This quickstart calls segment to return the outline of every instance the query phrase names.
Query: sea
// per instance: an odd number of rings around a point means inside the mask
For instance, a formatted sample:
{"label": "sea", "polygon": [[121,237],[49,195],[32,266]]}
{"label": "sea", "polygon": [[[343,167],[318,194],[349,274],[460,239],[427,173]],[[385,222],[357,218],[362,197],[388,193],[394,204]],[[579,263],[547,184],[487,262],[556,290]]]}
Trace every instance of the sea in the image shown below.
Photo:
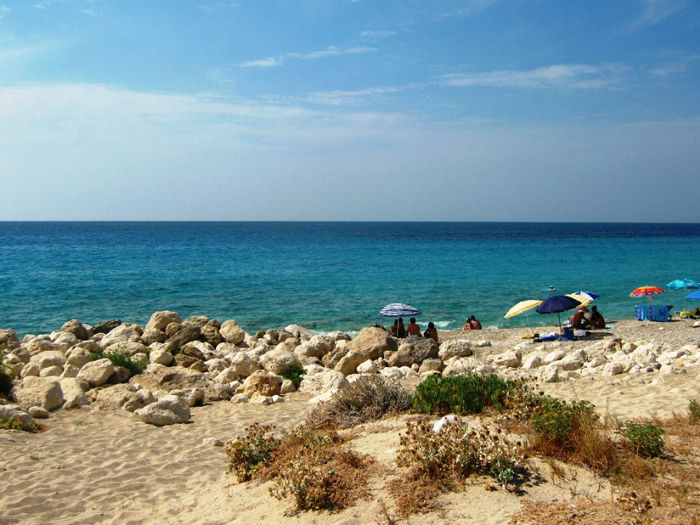
{"label": "sea", "polygon": [[[504,315],[516,302],[585,290],[600,295],[596,303],[608,322],[633,318],[635,305],[650,300],[629,297],[634,288],[648,284],[661,287],[678,278],[700,279],[700,224],[445,222],[0,222],[0,328],[13,328],[20,335],[50,333],[72,318],[91,325],[111,318],[145,325],[154,311],[174,310],[183,318],[199,314],[222,321],[234,318],[248,333],[297,323],[319,333],[338,330],[353,334],[369,324],[391,325],[392,320],[379,316],[382,306],[399,301],[422,310],[417,322],[424,327],[430,320],[441,330],[458,330],[472,314],[487,328],[551,325],[557,323],[557,315],[531,312],[506,320]],[[659,304],[674,304],[674,311],[700,306],[700,302],[684,298],[690,290],[669,290],[650,299]]]}

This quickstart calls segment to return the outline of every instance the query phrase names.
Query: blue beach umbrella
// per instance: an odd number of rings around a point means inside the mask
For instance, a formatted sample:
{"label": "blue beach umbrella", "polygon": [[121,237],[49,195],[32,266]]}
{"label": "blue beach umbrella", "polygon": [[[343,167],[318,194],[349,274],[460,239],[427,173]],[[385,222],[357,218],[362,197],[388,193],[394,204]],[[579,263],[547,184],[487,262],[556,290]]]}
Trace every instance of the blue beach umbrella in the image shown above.
{"label": "blue beach umbrella", "polygon": [[674,289],[691,288],[700,288],[700,283],[692,279],[687,278],[676,279],[670,282],[665,286],[668,288]]}
{"label": "blue beach umbrella", "polygon": [[536,312],[542,314],[557,313],[559,321],[559,326],[561,330],[560,312],[570,310],[581,305],[581,302],[569,296],[563,295],[557,295],[549,298],[544,301],[536,308]]}
{"label": "blue beach umbrella", "polygon": [[593,301],[601,297],[597,294],[589,291],[582,290],[580,290],[568,295],[577,295],[587,299],[591,301]]}
{"label": "blue beach umbrella", "polygon": [[382,308],[379,313],[381,316],[390,317],[408,317],[421,315],[421,311],[409,305],[401,303],[391,303]]}
{"label": "blue beach umbrella", "polygon": [[687,295],[686,294],[686,299],[691,299],[700,300],[700,290],[699,290],[692,292]]}

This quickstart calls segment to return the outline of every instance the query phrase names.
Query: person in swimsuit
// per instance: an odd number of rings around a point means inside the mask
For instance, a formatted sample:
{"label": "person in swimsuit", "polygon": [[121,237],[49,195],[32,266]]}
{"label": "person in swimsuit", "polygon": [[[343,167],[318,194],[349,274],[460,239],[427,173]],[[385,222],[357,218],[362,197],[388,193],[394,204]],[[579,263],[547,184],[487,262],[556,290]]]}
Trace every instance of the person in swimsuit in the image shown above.
{"label": "person in swimsuit", "polygon": [[437,342],[438,340],[438,333],[435,327],[433,322],[429,322],[426,330],[423,334],[425,338],[431,338]]}
{"label": "person in swimsuit", "polygon": [[421,335],[421,331],[419,325],[416,324],[416,322],[415,318],[410,318],[410,322],[408,326],[406,328],[409,336],[419,336]]}

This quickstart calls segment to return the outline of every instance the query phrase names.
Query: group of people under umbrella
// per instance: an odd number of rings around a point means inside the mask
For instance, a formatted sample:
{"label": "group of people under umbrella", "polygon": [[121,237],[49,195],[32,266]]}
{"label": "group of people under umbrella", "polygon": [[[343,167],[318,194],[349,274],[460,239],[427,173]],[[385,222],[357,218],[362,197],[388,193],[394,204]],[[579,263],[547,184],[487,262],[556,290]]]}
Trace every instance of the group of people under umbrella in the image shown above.
{"label": "group of people under umbrella", "polygon": [[[576,309],[576,312],[569,317],[569,324],[567,328],[584,330],[605,328],[606,324],[603,316],[592,303],[600,296],[592,292],[581,290],[565,295],[553,295],[544,300],[536,300],[532,299],[521,301],[510,308],[504,317],[507,319],[528,312],[533,309],[540,314],[546,314],[557,313],[560,332],[562,328],[560,313]],[[381,316],[397,318],[391,328],[390,333],[396,337],[421,336],[420,328],[416,323],[415,316],[421,315],[421,311],[411,306],[401,303],[393,303],[384,307],[380,312]],[[630,297],[647,297],[651,302],[651,297],[666,292],[662,288],[655,286],[643,286],[637,288],[630,293]],[[700,288],[700,283],[687,277],[669,282],[666,287],[673,289],[692,288]],[[481,329],[481,323],[472,315],[466,321],[463,330],[476,330]],[[427,330],[423,333],[423,337],[430,337],[437,341],[438,335],[434,323],[429,322]],[[685,298],[700,300],[700,289],[688,294]],[[695,312],[700,316],[700,307],[694,312],[680,312],[692,317]],[[405,327],[403,323],[403,317],[410,317],[410,323]],[[556,290],[552,285],[547,291],[552,292]]]}

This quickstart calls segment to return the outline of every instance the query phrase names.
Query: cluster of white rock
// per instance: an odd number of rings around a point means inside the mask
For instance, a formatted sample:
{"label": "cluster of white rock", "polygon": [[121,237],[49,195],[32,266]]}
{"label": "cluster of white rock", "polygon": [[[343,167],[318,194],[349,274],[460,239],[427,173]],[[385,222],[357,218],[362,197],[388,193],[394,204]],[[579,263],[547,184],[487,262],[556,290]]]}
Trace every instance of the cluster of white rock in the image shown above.
{"label": "cluster of white rock", "polygon": [[[247,334],[233,319],[222,323],[198,315],[182,321],[176,312],[162,311],[153,314],[145,328],[135,324],[110,321],[91,327],[72,319],[61,327],[61,331],[37,336],[27,335],[20,342],[14,330],[0,330],[0,347],[5,349],[3,366],[16,376],[11,395],[14,405],[0,399],[0,418],[28,427],[34,418],[48,417],[50,410],[75,408],[89,404],[99,408],[122,408],[133,412],[144,422],[160,425],[189,421],[191,406],[218,400],[267,404],[283,401],[284,395],[296,390],[293,382],[283,377],[288,371],[303,369],[304,374],[298,389],[312,395],[311,403],[328,400],[340,389],[363,374],[378,374],[389,379],[417,379],[431,375],[451,376],[469,373],[495,373],[508,377],[536,377],[546,383],[594,374],[609,375],[654,372],[682,372],[687,365],[700,364],[700,347],[690,344],[674,350],[663,345],[610,339],[582,346],[582,342],[541,344],[522,343],[505,352],[491,354],[489,341],[447,340],[440,345],[431,339],[394,339],[382,327],[366,327],[353,339],[341,332],[317,335],[295,324],[283,329]],[[115,365],[107,358],[93,360],[96,354],[110,355],[116,353],[149,363],[144,372],[132,377],[128,369]]]}

